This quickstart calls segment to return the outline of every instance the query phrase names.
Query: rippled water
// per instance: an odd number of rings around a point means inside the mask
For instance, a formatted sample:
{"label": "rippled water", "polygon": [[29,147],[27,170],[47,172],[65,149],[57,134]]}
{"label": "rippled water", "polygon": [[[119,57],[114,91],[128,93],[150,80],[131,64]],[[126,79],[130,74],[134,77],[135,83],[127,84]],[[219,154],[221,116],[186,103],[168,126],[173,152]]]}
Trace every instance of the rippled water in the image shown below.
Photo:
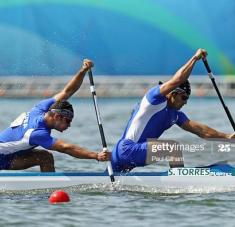
{"label": "rippled water", "polygon": [[[47,200],[52,190],[40,190],[25,192],[0,192],[1,205],[0,226],[97,226],[103,226],[107,225],[118,226],[167,226],[171,225],[178,226],[234,226],[233,222],[235,197],[235,192],[211,193],[202,190],[197,193],[182,193],[178,191],[166,192],[160,192],[150,188],[120,186],[114,190],[108,185],[90,185],[88,186],[68,188],[67,191],[70,195],[71,199],[71,203],[56,205],[50,205]],[[61,133],[55,132],[54,136],[58,137],[63,139],[97,151],[101,149],[101,144],[92,101],[87,99],[75,100],[71,100],[74,105],[76,113],[74,121],[71,128],[67,132]],[[100,110],[109,147],[111,149],[121,134],[137,99],[99,99]],[[233,132],[220,103],[217,99],[192,99],[184,109],[190,118],[204,123],[221,131],[228,132]],[[0,129],[4,129],[15,117],[23,111],[30,109],[38,100],[34,99],[0,99],[1,110]],[[88,160],[80,160],[61,154],[54,152],[57,171],[84,171],[88,170],[93,171],[104,170],[105,163]],[[166,138],[183,138],[193,142],[197,137],[183,131],[176,126],[167,131],[164,136]],[[197,161],[203,160],[210,162],[212,157],[207,154],[202,157],[194,156]],[[235,114],[233,100],[231,99],[225,101],[233,114]],[[156,168],[156,166],[150,166],[143,169],[146,171],[150,171]],[[34,167],[33,171],[39,170]]]}

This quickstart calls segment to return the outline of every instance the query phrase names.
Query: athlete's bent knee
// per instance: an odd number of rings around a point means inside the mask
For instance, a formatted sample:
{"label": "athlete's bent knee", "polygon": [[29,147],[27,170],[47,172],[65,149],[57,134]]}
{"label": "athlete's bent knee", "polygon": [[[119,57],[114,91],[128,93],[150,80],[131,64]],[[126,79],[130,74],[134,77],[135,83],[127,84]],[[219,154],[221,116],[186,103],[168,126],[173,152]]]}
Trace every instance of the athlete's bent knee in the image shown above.
{"label": "athlete's bent knee", "polygon": [[42,172],[50,172],[55,171],[54,164],[54,159],[53,155],[49,152],[45,150],[38,150],[36,151],[38,154],[40,165],[39,163],[40,167],[40,168]]}

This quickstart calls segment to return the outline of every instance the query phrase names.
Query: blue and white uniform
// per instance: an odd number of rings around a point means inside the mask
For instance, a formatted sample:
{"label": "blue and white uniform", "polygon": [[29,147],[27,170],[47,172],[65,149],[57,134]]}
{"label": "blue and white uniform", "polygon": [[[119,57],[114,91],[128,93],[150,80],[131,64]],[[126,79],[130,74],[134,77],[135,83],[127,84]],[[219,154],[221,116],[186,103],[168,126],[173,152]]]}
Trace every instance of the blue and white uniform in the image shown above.
{"label": "blue and white uniform", "polygon": [[122,137],[118,142],[114,148],[112,152],[112,161],[113,170],[117,172],[127,169],[131,169],[138,166],[144,166],[145,164],[147,153],[147,139],[154,138],[159,138],[165,130],[169,129],[172,125],[176,124],[180,126],[189,119],[182,111],[171,108],[167,105],[167,98],[160,94],[160,86],[156,86],[149,90],[140,103],[136,107],[133,112]]}
{"label": "blue and white uniform", "polygon": [[32,108],[30,112],[24,113],[19,116],[16,120],[11,123],[10,127],[9,127],[0,133],[0,169],[8,169],[10,166],[12,160],[16,155],[29,152],[34,148],[38,146],[41,146],[46,149],[50,149],[57,140],[51,136],[51,129],[46,126],[44,119],[44,115],[49,109],[52,104],[56,102],[54,98],[50,98],[40,102]]}

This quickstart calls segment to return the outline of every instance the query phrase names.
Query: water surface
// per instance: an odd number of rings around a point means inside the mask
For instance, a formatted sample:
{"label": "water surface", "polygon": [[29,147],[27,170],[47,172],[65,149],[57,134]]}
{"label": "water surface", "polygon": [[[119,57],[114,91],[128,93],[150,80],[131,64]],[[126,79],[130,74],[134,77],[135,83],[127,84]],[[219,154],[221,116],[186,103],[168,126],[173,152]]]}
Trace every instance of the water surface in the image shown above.
{"label": "water surface", "polygon": [[[144,189],[136,187],[119,187],[118,190],[114,190],[108,185],[97,186],[96,184],[84,187],[67,188],[71,198],[71,202],[66,204],[58,205],[49,205],[48,200],[51,190],[20,192],[1,192],[0,194],[2,215],[0,217],[0,222],[1,226],[95,226],[103,226],[108,225],[117,226],[167,226],[171,225],[178,226],[234,226],[233,221],[235,205],[235,192],[211,193],[204,191],[199,191],[198,193],[160,192],[153,189]],[[72,99],[75,111],[75,117],[71,127],[65,133],[53,132],[54,136],[90,149],[98,151],[102,149],[93,106],[92,100],[88,99]],[[99,99],[99,103],[107,141],[110,150],[121,135],[127,122],[132,109],[139,99]],[[190,119],[202,122],[221,131],[232,133],[232,129],[222,108],[221,105],[217,99],[190,99],[188,105],[183,109]],[[0,130],[3,130],[18,115],[22,112],[28,110],[40,100],[34,99],[5,99],[1,98],[0,103],[1,107]],[[79,160],[54,151],[57,171],[103,171],[106,167],[104,163],[88,160]],[[194,135],[190,134],[174,126],[164,134],[163,138],[182,138],[192,142],[198,138]],[[205,155],[194,155],[194,159],[187,161],[196,162],[204,161],[209,163],[213,161],[213,155],[207,153]],[[225,101],[234,115],[234,111],[235,105],[231,98]],[[138,170],[151,171],[157,169],[155,165]],[[34,168],[29,171],[38,171],[38,168]]]}

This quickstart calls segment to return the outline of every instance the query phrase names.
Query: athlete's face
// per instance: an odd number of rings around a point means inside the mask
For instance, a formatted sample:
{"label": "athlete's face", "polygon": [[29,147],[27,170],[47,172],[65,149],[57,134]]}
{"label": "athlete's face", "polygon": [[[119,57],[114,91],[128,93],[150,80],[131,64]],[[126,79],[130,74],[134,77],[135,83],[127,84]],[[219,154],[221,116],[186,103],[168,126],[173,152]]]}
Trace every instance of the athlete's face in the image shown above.
{"label": "athlete's face", "polygon": [[70,127],[72,120],[72,119],[67,118],[60,115],[56,115],[58,116],[55,116],[55,121],[54,128],[59,131],[62,132]]}
{"label": "athlete's face", "polygon": [[180,93],[176,93],[172,94],[172,107],[178,110],[182,108],[186,103],[187,105],[187,101],[189,97],[186,93],[187,92],[184,92]]}

